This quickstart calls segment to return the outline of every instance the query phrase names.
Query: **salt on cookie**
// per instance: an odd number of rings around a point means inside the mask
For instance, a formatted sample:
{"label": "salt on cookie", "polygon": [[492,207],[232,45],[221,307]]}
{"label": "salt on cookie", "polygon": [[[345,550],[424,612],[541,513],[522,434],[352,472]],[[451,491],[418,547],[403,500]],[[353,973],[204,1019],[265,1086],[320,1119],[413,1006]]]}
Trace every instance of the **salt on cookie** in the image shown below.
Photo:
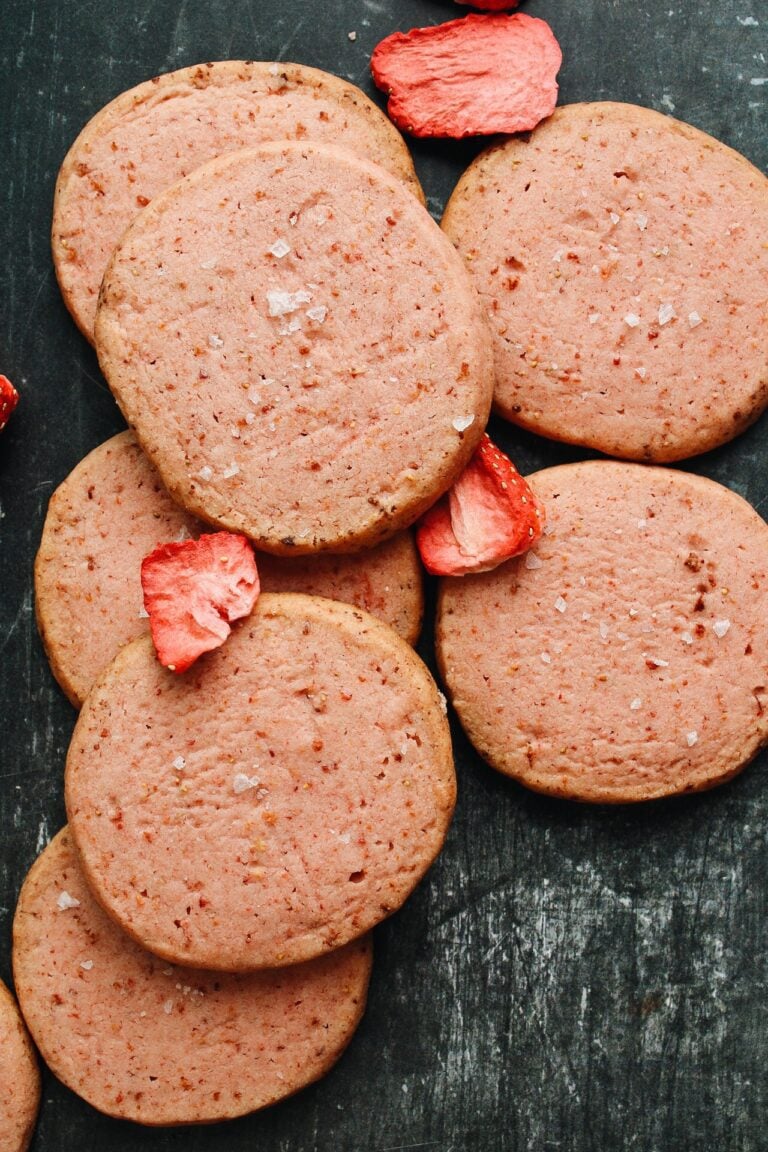
{"label": "salt on cookie", "polygon": [[372,958],[369,937],[308,964],[245,976],[170,967],[132,942],[103,912],[85,882],[68,829],[54,839],[33,866],[21,892],[14,922],[14,971],[18,993],[32,1033],[48,1066],[61,1081],[94,1107],[111,1116],[150,1125],[191,1124],[229,1119],[270,1105],[322,1077],[337,1060],[352,1037],[364,1010]]}
{"label": "salt on cookie", "polygon": [[62,165],[55,191],[52,237],[54,264],[65,302],[84,335],[91,341],[99,287],[111,253],[131,221],[158,193],[214,157],[270,140],[307,139],[337,142],[383,166],[424,200],[408,149],[392,123],[359,88],[331,74],[307,66],[288,63],[226,61],[196,65],[153,78],[116,97],[89,121],[70,149]]}
{"label": "salt on cookie", "polygon": [[483,575],[442,581],[437,632],[437,657],[452,700],[470,740],[493,767],[538,791],[576,800],[611,803],[637,801],[709,788],[734,776],[768,742],[768,526],[742,498],[711,480],[677,471],[600,460],[558,467],[528,477],[533,489],[547,509],[547,531],[534,551]]}
{"label": "salt on cookie", "polygon": [[660,462],[687,458],[730,440],[755,420],[768,404],[768,359],[765,336],[765,303],[768,292],[768,180],[742,156],[697,129],[644,108],[614,103],[589,103],[561,107],[529,137],[510,139],[481,154],[464,174],[448,204],[441,224],[464,258],[485,303],[493,330],[496,373],[495,406],[500,414],[535,433],[630,459]]}
{"label": "salt on cookie", "polygon": [[455,801],[455,781],[449,729],[435,684],[414,651],[388,627],[353,606],[296,594],[264,594],[250,619],[235,627],[225,646],[203,657],[181,678],[161,667],[148,640],[140,639],[124,648],[85,702],[70,746],[66,770],[66,810],[87,877],[101,903],[125,930],[151,951],[174,962],[237,971],[295,963],[320,955],[361,935],[400,906],[424,874],[443,844]]}
{"label": "salt on cookie", "polygon": [[123,237],[105,277],[95,331],[101,367],[128,421],[175,501],[218,527],[249,535],[257,547],[278,554],[357,550],[376,543],[413,522],[449,486],[468,461],[485,425],[493,388],[490,336],[479,299],[454,249],[413,195],[379,167],[331,145],[278,143],[216,159],[156,198]]}
{"label": "salt on cookie", "polygon": [[39,1108],[41,1091],[39,1071],[34,1051],[16,1003],[8,988],[0,980],[0,1149],[4,1152],[25,1152],[31,1141]]}
{"label": "salt on cookie", "polygon": [[[94,683],[124,644],[148,632],[140,579],[141,560],[161,544],[197,536],[207,528],[171,501],[158,475],[130,432],[123,432],[96,448],[71,473],[51,496],[35,566],[35,604],[39,630],[54,675],[73,705],[79,708]],[[415,545],[409,533],[400,533],[372,550],[345,556],[322,556],[290,560],[259,554],[257,561],[263,591],[299,591],[352,602],[385,620],[412,644],[418,639],[423,606],[422,576]]]}

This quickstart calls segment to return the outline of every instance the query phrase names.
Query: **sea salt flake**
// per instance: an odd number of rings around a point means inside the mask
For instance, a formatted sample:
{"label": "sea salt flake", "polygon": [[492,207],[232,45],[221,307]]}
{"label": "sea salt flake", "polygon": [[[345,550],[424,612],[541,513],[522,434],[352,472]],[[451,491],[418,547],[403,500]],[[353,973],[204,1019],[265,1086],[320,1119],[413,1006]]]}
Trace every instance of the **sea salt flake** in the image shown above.
{"label": "sea salt flake", "polygon": [[637,314],[629,313],[624,318],[625,323],[630,327],[635,327],[639,326],[640,322],[640,318]]}
{"label": "sea salt flake", "polygon": [[198,475],[200,479],[207,482],[211,480],[213,476],[213,471],[211,467],[206,465],[198,471]]}
{"label": "sea salt flake", "polygon": [[718,638],[723,638],[729,630],[731,626],[730,620],[726,619],[719,620],[716,620],[713,626],[713,631]]}
{"label": "sea salt flake", "polygon": [[647,663],[653,666],[658,667],[669,667],[669,662],[660,658],[646,656]]}
{"label": "sea salt flake", "polygon": [[532,551],[529,551],[525,553],[524,567],[529,570],[535,570],[542,567],[543,563],[539,557]]}
{"label": "sea salt flake", "polygon": [[255,406],[261,402],[261,397],[259,391],[254,386],[250,386],[246,394],[249,402]]}
{"label": "sea salt flake", "polygon": [[169,999],[164,1002],[163,1007],[163,1012],[168,1015],[172,1014],[174,1007],[174,1001],[171,999]]}
{"label": "sea salt flake", "polygon": [[621,218],[616,212],[610,212],[610,218],[613,224],[618,224]]}
{"label": "sea salt flake", "polygon": [[353,30],[347,33],[350,42],[355,42],[357,38],[357,31]]}
{"label": "sea salt flake", "polygon": [[637,528],[641,530],[647,528],[647,521],[644,517],[637,520]]}
{"label": "sea salt flake", "polygon": [[759,27],[759,22],[752,16],[748,16],[744,17],[737,17],[737,21],[741,26],[746,27]]}
{"label": "sea salt flake", "polygon": [[642,698],[636,698],[631,701],[630,706],[630,710],[639,710],[642,705]]}
{"label": "sea salt flake", "polygon": [[247,412],[244,418],[247,425],[252,425],[255,420],[255,415],[251,412]]}
{"label": "sea salt flake", "polygon": [[208,335],[208,343],[211,348],[219,348],[223,347],[224,341],[219,335],[215,334]]}
{"label": "sea salt flake", "polygon": [[466,430],[474,423],[475,417],[474,415],[470,415],[456,418],[452,421],[452,426],[456,431],[460,433]]}
{"label": "sea salt flake", "polygon": [[588,320],[590,324],[594,324],[598,322],[601,318],[601,313],[592,313],[588,315]]}
{"label": "sea salt flake", "polygon": [[234,477],[240,473],[240,469],[236,462],[232,462],[229,467],[222,472],[222,478],[227,479]]}
{"label": "sea salt flake", "polygon": [[72,896],[64,889],[60,894],[57,900],[57,906],[60,911],[63,911],[75,908],[80,906],[80,901]]}
{"label": "sea salt flake", "polygon": [[558,248],[552,257],[552,261],[555,262],[560,263],[565,252],[565,248]]}
{"label": "sea salt flake", "polygon": [[698,734],[696,730],[692,730],[686,734],[686,741],[688,746],[693,747],[697,743],[698,739]]}
{"label": "sea salt flake", "polygon": [[284,239],[280,238],[270,247],[269,251],[276,259],[281,259],[288,255],[291,250],[291,247]]}
{"label": "sea salt flake", "polygon": [[94,962],[91,960],[85,960],[80,963],[80,968],[86,971],[91,971],[94,966]]}
{"label": "sea salt flake", "polygon": [[688,319],[689,327],[694,328],[702,323],[702,317],[695,311],[689,312]]}
{"label": "sea salt flake", "polygon": [[606,640],[609,634],[609,630],[608,626],[605,622],[601,621],[599,624],[599,634],[602,640]]}
{"label": "sea salt flake", "polygon": [[326,306],[322,305],[318,305],[307,310],[306,313],[307,318],[319,324],[323,324],[327,316],[328,310]]}
{"label": "sea salt flake", "polygon": [[249,790],[259,787],[260,781],[257,776],[250,777],[244,773],[237,773],[233,779],[232,785],[235,794],[241,794]]}
{"label": "sea salt flake", "polygon": [[279,329],[279,335],[291,335],[301,330],[302,326],[302,322],[300,317],[295,317]]}
{"label": "sea salt flake", "polygon": [[646,367],[637,367],[635,370],[635,374],[641,379],[645,379],[647,372]]}
{"label": "sea salt flake", "polygon": [[300,289],[293,293],[284,290],[274,289],[267,292],[267,299],[269,307],[269,315],[273,317],[280,317],[291,314],[303,304],[311,303],[311,294],[304,289]]}
{"label": "sea salt flake", "polygon": [[141,619],[149,619],[149,614],[143,606],[139,609],[138,616]]}
{"label": "sea salt flake", "polygon": [[671,303],[664,303],[660,305],[658,312],[658,323],[663,326],[670,322],[672,319],[676,318],[674,307]]}
{"label": "sea salt flake", "polygon": [[540,653],[540,658],[543,663],[547,665],[551,663],[551,657],[547,651]]}
{"label": "sea salt flake", "polygon": [[183,771],[186,766],[186,761],[183,756],[179,755],[174,759],[172,763],[172,767],[177,771]]}
{"label": "sea salt flake", "polygon": [[685,644],[689,645],[693,644],[694,640],[693,635],[689,632],[683,632],[681,635],[681,639]]}
{"label": "sea salt flake", "polygon": [[561,613],[565,613],[567,609],[567,602],[562,596],[558,596],[554,602],[554,606],[557,611]]}
{"label": "sea salt flake", "polygon": [[217,263],[217,258],[211,258],[200,263],[200,268],[204,270],[210,270],[216,267]]}
{"label": "sea salt flake", "polygon": [[634,215],[634,220],[636,225],[640,231],[645,231],[648,223],[648,217],[642,213],[638,213]]}

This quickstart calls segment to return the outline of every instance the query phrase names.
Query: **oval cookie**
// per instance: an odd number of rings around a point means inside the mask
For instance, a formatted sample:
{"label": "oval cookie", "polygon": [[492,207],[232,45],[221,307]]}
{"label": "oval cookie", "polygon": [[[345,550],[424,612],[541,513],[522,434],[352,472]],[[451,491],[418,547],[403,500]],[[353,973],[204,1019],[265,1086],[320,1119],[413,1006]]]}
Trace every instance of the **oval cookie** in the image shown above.
{"label": "oval cookie", "polygon": [[436,644],[442,673],[468,737],[492,766],[536,790],[571,799],[610,803],[642,800],[708,788],[733,777],[768,742],[768,527],[743,499],[713,481],[676,471],[601,461],[548,469],[528,479],[547,512],[547,531],[534,552],[485,574],[442,582]]}
{"label": "oval cookie", "polygon": [[421,205],[400,184],[377,166],[330,145],[279,143],[216,159],[155,199],[124,236],[105,277],[95,332],[101,366],[126,416],[174,499],[204,520],[251,537],[258,548],[280,554],[359,550],[412,523],[452,482],[468,460],[482,432],[490,405],[492,377],[490,338],[476,294],[454,250]]}
{"label": "oval cookie", "polygon": [[442,225],[464,257],[486,305],[493,330],[497,380],[494,405],[503,416],[542,435],[631,459],[659,462],[687,458],[730,440],[758,417],[768,403],[768,357],[765,333],[768,285],[768,179],[739,154],[696,129],[644,108],[610,102],[561,107],[529,137],[511,139],[483,153],[464,174],[446,209]]}
{"label": "oval cookie", "polygon": [[14,972],[20,998],[34,1038],[53,1073],[92,1106],[109,1115],[149,1125],[191,1124],[233,1118],[274,1103],[325,1075],[347,1046],[363,1013],[371,966],[370,938],[302,966],[243,976],[169,967],[128,939],[100,908],[86,884],[68,830],[64,829],[38,858],[22,888],[14,922]]}
{"label": "oval cookie", "polygon": [[5,1152],[25,1152],[31,1140],[39,1107],[41,1090],[39,1069],[26,1029],[15,1001],[4,983],[0,980],[0,1148]]}
{"label": "oval cookie", "polygon": [[449,730],[434,683],[418,657],[391,629],[350,605],[293,594],[264,594],[251,617],[235,628],[227,643],[180,678],[160,667],[148,638],[125,647],[84,703],[69,752],[66,771],[66,806],[86,874],[99,900],[126,930],[154,953],[180,963],[240,971],[295,963],[323,953],[361,935],[401,905],[442,847],[455,801],[455,784]]}
{"label": "oval cookie", "polygon": [[92,341],[98,292],[110,255],[130,222],[159,192],[216,156],[271,140],[314,139],[336,142],[375,161],[405,183],[416,196],[424,200],[407,147],[394,126],[360,89],[337,77],[317,69],[292,63],[226,61],[196,65],[153,78],[118,96],[93,117],[79,135],[64,160],[56,186],[52,235],[54,263],[65,302],[84,335]]}
{"label": "oval cookie", "polygon": [[[35,566],[35,607],[40,632],[54,675],[74,706],[79,708],[93,684],[125,643],[147,632],[140,579],[141,560],[161,544],[199,534],[207,529],[173,502],[131,432],[123,432],[93,450],[60,485],[50,500]],[[386,621],[412,644],[419,638],[423,602],[422,577],[416,547],[409,533],[400,533],[373,550],[347,555],[285,559],[259,554],[257,561],[263,591],[297,591],[352,602]]]}

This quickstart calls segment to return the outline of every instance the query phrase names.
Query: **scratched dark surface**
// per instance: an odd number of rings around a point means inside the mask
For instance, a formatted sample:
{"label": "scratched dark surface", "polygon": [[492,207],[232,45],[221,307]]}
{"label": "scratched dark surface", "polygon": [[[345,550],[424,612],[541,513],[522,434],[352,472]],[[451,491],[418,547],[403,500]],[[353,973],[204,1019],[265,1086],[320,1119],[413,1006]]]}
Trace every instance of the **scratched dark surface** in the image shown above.
{"label": "scratched dark surface", "polygon": [[[461,796],[447,847],[428,878],[402,912],[376,932],[377,958],[367,1015],[349,1050],[325,1081],[268,1112],[207,1129],[145,1130],[101,1117],[47,1075],[34,1152],[131,1152],[240,1152],[391,1152],[397,1148],[460,1152],[760,1151],[768,1148],[768,800],[765,755],[732,784],[707,795],[630,810],[586,809],[533,796],[485,768],[454,727]],[[19,885],[36,854],[63,822],[62,771],[74,716],[47,669],[33,621],[32,564],[50,492],[84,454],[122,426],[91,351],[65,313],[53,277],[48,242],[54,176],[67,148],[86,120],[114,95],[156,73],[213,58],[294,59],[336,72],[372,91],[366,62],[374,44],[393,29],[452,18],[463,12],[446,0],[134,0],[0,0],[0,251],[0,369],[16,381],[24,400],[0,442],[0,973],[9,980],[11,920]],[[768,169],[768,0],[532,0],[526,11],[549,19],[564,48],[560,101],[621,98],[672,113],[709,131]],[[768,507],[768,418],[736,442],[688,465]],[[475,146],[439,143],[415,148],[419,172],[436,216]],[[496,425],[495,433],[524,471],[584,455]]]}

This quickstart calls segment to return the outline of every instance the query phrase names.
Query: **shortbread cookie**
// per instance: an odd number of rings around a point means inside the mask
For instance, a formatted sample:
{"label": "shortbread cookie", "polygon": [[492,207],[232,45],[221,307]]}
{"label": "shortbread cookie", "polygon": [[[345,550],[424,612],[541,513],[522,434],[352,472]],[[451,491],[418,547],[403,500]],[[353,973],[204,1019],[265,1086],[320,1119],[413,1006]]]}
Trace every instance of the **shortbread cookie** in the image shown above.
{"label": "shortbread cookie", "polygon": [[[40,632],[54,675],[74,706],[80,707],[92,685],[124,644],[148,631],[140,580],[141,560],[161,544],[198,535],[207,528],[172,502],[156,473],[130,432],[121,433],[93,450],[62,483],[51,498],[35,566],[35,606]],[[423,606],[422,573],[411,534],[403,531],[374,549],[350,555],[282,559],[261,553],[256,557],[263,591],[297,591],[351,602],[381,618],[412,644],[418,639]]]}
{"label": "shortbread cookie", "polygon": [[464,257],[486,305],[495,337],[496,407],[504,417],[543,435],[638,461],[669,461],[690,457],[730,440],[758,417],[768,403],[768,343],[765,336],[768,287],[768,179],[740,155],[696,129],[647,109],[612,102],[563,106],[531,136],[508,140],[483,153],[464,174],[446,209],[442,225]]}
{"label": "shortbread cookie", "polygon": [[92,341],[98,291],[109,258],[127,225],[158,193],[214,157],[270,140],[315,139],[338,143],[380,164],[424,200],[407,147],[394,126],[360,89],[335,76],[307,66],[288,63],[225,61],[197,65],[159,76],[118,96],[89,121],[65,157],[56,187],[52,236],[55,269],[67,306],[86,337]]}
{"label": "shortbread cookie", "polygon": [[16,1003],[4,983],[0,980],[0,1149],[4,1152],[25,1152],[31,1140],[40,1103],[40,1076],[34,1052]]}
{"label": "shortbread cookie", "polygon": [[536,790],[571,799],[600,802],[637,801],[708,788],[735,776],[768,740],[768,527],[746,501],[713,481],[676,471],[602,461],[548,469],[528,479],[547,510],[547,530],[534,552],[482,575],[442,581],[437,638],[438,658],[452,701],[472,742],[492,766]]}
{"label": "shortbread cookie", "polygon": [[103,1113],[149,1125],[191,1124],[232,1118],[272,1104],[325,1075],[347,1046],[364,1010],[371,964],[369,937],[307,964],[244,976],[169,967],[131,941],[101,910],[85,881],[67,828],[57,836],[35,863],[22,889],[14,923],[14,970],[19,996],[33,1035],[49,1067],[67,1086]]}
{"label": "shortbread cookie", "polygon": [[224,647],[204,656],[181,678],[159,666],[149,641],[142,638],[125,647],[85,701],[69,751],[66,773],[66,806],[86,875],[101,903],[127,931],[154,953],[179,963],[241,971],[304,961],[347,943],[400,907],[441,848],[455,803],[455,781],[449,731],[434,682],[417,656],[391,629],[360,610],[329,600],[291,594],[264,594],[249,619],[236,626]]}
{"label": "shortbread cookie", "polygon": [[493,382],[490,336],[476,292],[449,241],[404,186],[375,165],[330,145],[279,143],[216,159],[156,198],[123,237],[105,277],[96,327],[98,359],[125,415],[173,497],[189,511],[218,526],[250,536],[257,547],[278,554],[357,550],[374,544],[413,522],[454,481],[478,442],[489,411]]}

